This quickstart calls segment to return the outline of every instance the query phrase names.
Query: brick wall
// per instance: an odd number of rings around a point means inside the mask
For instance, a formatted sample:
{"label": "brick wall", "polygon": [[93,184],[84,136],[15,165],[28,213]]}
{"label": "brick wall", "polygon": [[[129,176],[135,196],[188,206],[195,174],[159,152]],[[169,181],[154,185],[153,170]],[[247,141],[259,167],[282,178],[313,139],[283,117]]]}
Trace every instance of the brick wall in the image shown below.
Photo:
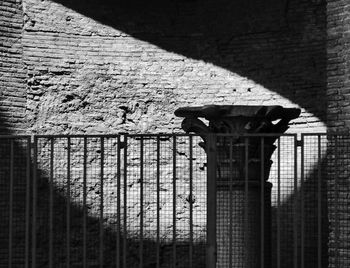
{"label": "brick wall", "polygon": [[[211,104],[277,104],[289,107],[302,107],[302,116],[292,126],[291,131],[325,131],[326,107],[326,7],[324,2],[319,3],[306,0],[253,2],[250,6],[241,1],[181,1],[176,3],[167,1],[154,1],[145,3],[135,0],[127,4],[116,4],[111,1],[92,1],[84,2],[24,0],[24,8],[26,16],[23,35],[24,57],[28,72],[28,96],[27,115],[30,131],[38,133],[100,133],[124,131],[131,132],[163,132],[180,131],[180,119],[174,117],[173,111],[180,106]],[[283,264],[287,267],[294,263],[287,240],[282,246]],[[283,205],[284,212],[289,215],[293,206],[293,198],[289,194]],[[292,233],[292,221],[282,225],[287,234]],[[315,262],[316,255],[312,253],[305,260],[306,265]],[[314,248],[314,237],[308,234],[308,248]],[[314,181],[308,180],[310,190],[315,186]],[[312,229],[313,223],[307,227]]]}
{"label": "brick wall", "polygon": [[[16,115],[3,112],[3,117],[12,128],[24,127],[32,133],[100,133],[126,131],[131,132],[163,132],[180,131],[180,119],[174,117],[173,113],[176,108],[186,105],[221,104],[276,104],[292,107],[302,107],[303,114],[292,126],[291,131],[326,131],[325,122],[327,117],[330,126],[345,126],[345,117],[341,113],[340,103],[347,104],[337,89],[344,89],[345,73],[344,57],[346,53],[345,38],[338,39],[345,30],[339,27],[333,31],[332,20],[346,24],[338,14],[346,9],[338,6],[338,1],[329,1],[327,9],[324,1],[296,0],[284,1],[252,1],[249,6],[243,1],[178,1],[170,3],[166,1],[154,1],[145,3],[135,0],[119,6],[112,1],[55,1],[23,0],[24,14],[21,10],[21,3],[8,0],[2,6],[14,6],[11,12],[4,12],[2,17],[12,22],[3,30],[17,37],[5,39],[12,44],[1,48],[10,57],[2,57],[2,65],[16,63],[19,67],[1,69],[5,77],[20,77],[15,79],[5,79],[6,97],[3,106],[16,111]],[[328,26],[329,48],[327,69],[326,34],[326,11],[330,21]],[[26,103],[26,125],[19,119],[24,117],[24,103]],[[22,56],[27,72],[23,72]],[[292,201],[285,206],[291,208]],[[326,100],[329,104],[327,113]]]}
{"label": "brick wall", "polygon": [[349,90],[350,86],[349,79],[349,71],[350,73],[348,58],[350,47],[348,40],[349,36],[350,21],[349,20],[349,5],[347,1],[336,1],[332,0],[328,1],[327,10],[328,17],[327,20],[327,32],[328,36],[327,49],[327,92],[328,106],[327,111],[328,115],[327,120],[329,126],[332,130],[345,131],[349,131],[349,121],[350,117],[348,108],[349,104]]}
{"label": "brick wall", "polygon": [[[327,6],[327,32],[328,36],[327,49],[327,96],[328,100],[327,117],[328,126],[331,131],[349,132],[349,93],[350,88],[349,77],[350,71],[348,58],[350,49],[349,40],[349,33],[350,25],[349,14],[350,6],[348,1],[339,1],[329,0]],[[349,203],[348,191],[350,183],[349,178],[349,140],[347,136],[340,136],[332,140],[331,154],[333,157],[330,164],[329,176],[330,178],[328,185],[329,189],[329,215],[331,231],[330,234],[330,267],[345,267],[350,266],[348,240],[349,242],[349,227],[348,218],[350,201]]]}
{"label": "brick wall", "polygon": [[0,132],[15,131],[22,131],[24,126],[24,121],[26,101],[26,83],[25,85],[26,74],[22,58],[23,53],[22,42],[22,38],[23,14],[21,1],[16,0],[0,1],[0,18],[1,22],[0,31],[0,49],[1,53],[0,62]]}
{"label": "brick wall", "polygon": [[118,5],[108,2],[89,1],[86,5],[80,2],[25,0],[24,5],[26,20],[23,37],[25,62],[28,69],[28,120],[31,131],[43,133],[110,132],[124,131],[133,132],[156,132],[179,131],[180,121],[172,115],[175,109],[183,105],[222,104],[278,104],[288,106],[302,106],[303,116],[296,121],[301,129],[324,130],[325,108],[325,4],[315,4],[310,1],[290,1],[286,6],[277,1],[261,4],[258,0],[254,8],[241,3],[233,4],[229,1],[200,3],[196,1],[164,5],[159,0],[147,6],[136,0],[132,5]]}
{"label": "brick wall", "polygon": [[[22,57],[23,53],[22,40],[23,13],[21,1],[13,0],[7,1],[0,1],[0,134],[19,133],[23,132],[25,127],[26,85],[26,72]],[[13,246],[12,248],[13,266],[23,266],[23,261],[25,253],[25,227],[24,223],[25,207],[25,164],[25,147],[19,139],[15,141],[13,151],[17,152],[12,157],[13,165],[16,165],[16,169],[12,174],[14,179],[12,185],[13,193],[12,212],[10,209],[9,199],[10,195],[10,151],[10,140],[0,139],[0,153],[1,157],[0,170],[1,177],[0,184],[0,209],[2,217],[0,221],[0,227],[2,230],[0,237],[1,250],[0,251],[0,266],[7,265],[9,253],[7,245],[10,241],[9,233],[12,237]],[[11,212],[13,216],[12,225],[12,231],[8,226],[8,217]]]}

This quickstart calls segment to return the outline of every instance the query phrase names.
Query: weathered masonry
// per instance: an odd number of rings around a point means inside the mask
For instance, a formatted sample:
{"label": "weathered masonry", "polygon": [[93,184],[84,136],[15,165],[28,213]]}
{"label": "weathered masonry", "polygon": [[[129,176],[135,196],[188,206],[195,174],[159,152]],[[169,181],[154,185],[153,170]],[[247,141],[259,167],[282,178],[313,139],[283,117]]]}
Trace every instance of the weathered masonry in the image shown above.
{"label": "weathered masonry", "polygon": [[[302,109],[301,117],[292,124],[290,132],[306,132],[349,131],[349,35],[349,2],[344,0],[330,0],[248,1],[209,0],[205,1],[157,1],[145,2],[134,0],[119,4],[112,1],[20,0],[1,0],[0,5],[0,131],[5,134],[68,134],[180,132],[180,120],[172,113],[179,107],[211,104],[246,105],[278,105]],[[332,163],[327,178],[327,210],[329,222],[329,267],[349,267],[349,251],[346,246],[350,238],[347,219],[349,214],[345,208],[349,206],[347,187],[349,183],[348,140],[345,136],[336,142],[327,142],[328,149],[339,161]],[[0,188],[1,195],[9,193],[4,186]],[[310,170],[318,163],[315,159],[310,166]],[[321,148],[327,150],[322,138]],[[311,170],[305,177],[314,176]],[[339,202],[344,205],[339,210]],[[345,187],[335,187],[340,184]]]}
{"label": "weathered masonry", "polygon": [[[324,131],[327,113],[326,74],[327,54],[326,3],[308,0],[278,1],[251,1],[249,6],[242,0],[232,3],[226,0],[216,1],[182,1],[178,2],[153,0],[150,5],[134,0],[127,4],[115,4],[111,1],[100,2],[96,1],[73,1],[7,0],[3,2],[2,20],[8,25],[2,28],[3,48],[3,66],[2,70],[4,86],[18,95],[16,100],[6,93],[2,93],[3,109],[10,107],[26,120],[17,125],[25,131],[39,133],[91,133],[111,131],[144,132],[163,132],[179,130],[180,122],[173,114],[177,107],[192,105],[218,104],[241,105],[281,105],[285,107],[301,107],[302,114],[292,127],[295,131]],[[11,75],[19,77],[16,85],[11,87]],[[13,118],[4,112],[2,117],[9,123]]]}

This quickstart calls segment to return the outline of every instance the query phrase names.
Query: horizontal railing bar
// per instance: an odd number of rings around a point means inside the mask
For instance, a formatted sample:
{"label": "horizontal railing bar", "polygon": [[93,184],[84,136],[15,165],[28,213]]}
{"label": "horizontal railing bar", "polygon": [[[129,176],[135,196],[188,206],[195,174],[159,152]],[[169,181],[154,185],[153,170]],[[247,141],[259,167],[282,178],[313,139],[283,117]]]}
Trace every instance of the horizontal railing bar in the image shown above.
{"label": "horizontal railing bar", "polygon": [[[65,138],[69,137],[73,138],[92,137],[97,137],[95,138],[104,137],[112,137],[125,136],[123,135],[130,137],[154,137],[161,136],[159,137],[167,136],[165,137],[182,136],[199,136],[198,134],[188,133],[144,133],[139,134],[127,133],[118,133],[116,134],[56,134],[50,135],[46,134],[38,135],[34,135],[34,137],[41,138]],[[16,135],[12,137],[18,137]]]}
{"label": "horizontal railing bar", "polygon": [[92,134],[79,134],[65,135],[61,134],[53,135],[36,135],[33,137],[42,138],[48,138],[46,139],[53,138],[69,138],[67,137],[74,138],[85,138],[83,137],[90,138],[116,138],[119,136],[127,136],[131,138],[140,139],[141,137],[144,139],[149,139],[159,137],[170,138],[175,136],[179,137],[182,136],[186,137],[191,136],[199,136],[199,135],[191,133],[190,134],[186,133],[178,133],[174,134],[170,133],[164,133],[156,134],[158,133],[152,134],[135,134],[122,133],[118,134],[102,134],[98,135]]}
{"label": "horizontal railing bar", "polygon": [[240,134],[228,133],[214,133],[216,136],[221,137],[275,137],[288,136],[293,137],[298,135],[298,133],[244,133]]}
{"label": "horizontal railing bar", "polygon": [[[240,134],[228,133],[214,133],[210,134],[204,134],[200,136],[215,135],[220,137],[224,136],[231,137],[238,137],[236,136],[243,137],[273,137],[288,136],[292,136],[301,135],[298,133],[244,133]],[[142,137],[149,136],[170,136],[168,137],[177,136],[199,136],[198,134],[190,133],[151,133],[141,134],[143,133],[137,134],[130,134],[126,133],[122,135],[126,135],[129,137],[138,137],[144,136]],[[316,134],[319,135],[323,135],[320,133]],[[326,135],[326,132],[322,134]],[[303,134],[308,134],[306,133],[305,133]]]}
{"label": "horizontal railing bar", "polygon": [[[146,133],[140,134],[120,133],[110,134],[57,134],[49,135],[51,134],[29,135],[0,135],[0,139],[27,139],[32,137],[37,138],[72,138],[85,138],[83,137],[92,138],[102,138],[100,137],[109,138],[115,138],[125,135],[132,138],[132,137],[136,138],[141,137],[145,138],[160,137],[171,137],[176,136],[180,137],[183,136],[187,137],[192,136],[199,136],[198,134],[190,133]],[[317,132],[312,133],[252,133],[238,134],[240,135],[229,133],[212,133],[219,137],[273,137],[290,136],[290,137],[298,135],[305,136],[323,136],[327,137],[340,136],[349,136],[350,138],[350,133],[333,133]],[[201,136],[207,136],[206,134]]]}
{"label": "horizontal railing bar", "polygon": [[149,137],[175,137],[173,136],[179,137],[184,136],[182,137],[195,136],[199,136],[198,134],[190,133],[157,133],[151,134],[153,133],[149,133],[145,134],[125,134],[126,136],[131,137],[137,138],[140,137],[146,138]]}
{"label": "horizontal railing bar", "polygon": [[325,133],[319,132],[321,133],[315,132],[313,133],[301,133],[301,136],[309,137],[314,136],[328,137],[327,138],[340,136],[341,138],[341,136],[348,137],[350,138],[350,132],[346,133]]}
{"label": "horizontal railing bar", "polygon": [[[127,133],[119,133],[115,134],[59,134],[49,135],[45,134],[41,135],[34,135],[34,137],[41,138],[67,138],[69,137],[74,138],[93,137],[97,138],[104,137],[116,137],[124,135],[130,137],[141,137],[145,138],[150,137],[167,137],[180,136],[178,137],[185,136],[185,137],[192,136],[199,136],[198,134],[190,133],[143,133],[139,134]],[[215,135],[221,137],[226,137],[224,136],[231,137],[277,137],[286,136],[305,135],[305,136],[312,135],[316,136],[321,135],[329,136],[336,135],[340,135],[338,134],[316,133],[246,133],[242,134],[222,133],[212,133]],[[31,136],[15,135],[7,135],[1,136],[0,134],[0,138],[26,138]],[[206,134],[201,136],[207,136]]]}
{"label": "horizontal railing bar", "polygon": [[0,135],[0,139],[29,139],[32,137],[29,135]]}
{"label": "horizontal railing bar", "polygon": [[[327,135],[334,136],[339,135],[337,136],[345,135],[349,135],[350,133],[350,132],[342,131],[336,132],[338,131],[334,132],[329,131],[328,133],[327,131]],[[321,132],[322,133],[317,133],[320,134],[325,134]],[[316,135],[318,134],[316,133],[315,133]]]}
{"label": "horizontal railing bar", "polygon": [[301,133],[302,136],[317,136],[322,135],[320,136],[324,135],[326,136],[333,135],[332,133],[322,132],[312,132],[308,133],[310,132],[304,132],[306,133]]}
{"label": "horizontal railing bar", "polygon": [[34,135],[34,137],[41,138],[69,138],[67,137],[74,138],[85,138],[83,137],[92,138],[98,138],[105,137],[103,138],[110,137],[117,137],[121,135],[122,134],[60,134],[48,135],[44,134],[42,135]]}

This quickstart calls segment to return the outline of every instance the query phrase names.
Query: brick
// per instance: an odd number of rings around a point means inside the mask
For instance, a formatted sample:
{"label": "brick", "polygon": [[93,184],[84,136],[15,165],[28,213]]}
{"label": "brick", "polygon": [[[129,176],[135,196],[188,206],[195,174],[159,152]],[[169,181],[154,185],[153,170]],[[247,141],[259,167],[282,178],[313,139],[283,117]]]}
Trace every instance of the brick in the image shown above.
{"label": "brick", "polygon": [[[1,118],[3,126],[1,129],[2,133],[16,131],[15,129],[20,129],[24,121],[15,118],[24,118],[25,114],[26,98],[26,86],[25,71],[23,59],[23,53],[21,39],[22,35],[23,15],[22,7],[20,2],[13,0],[3,1],[0,10],[0,16],[2,23],[0,27],[1,59],[0,57],[0,75],[1,91],[0,95],[1,111]],[[8,111],[12,111],[9,114]]]}

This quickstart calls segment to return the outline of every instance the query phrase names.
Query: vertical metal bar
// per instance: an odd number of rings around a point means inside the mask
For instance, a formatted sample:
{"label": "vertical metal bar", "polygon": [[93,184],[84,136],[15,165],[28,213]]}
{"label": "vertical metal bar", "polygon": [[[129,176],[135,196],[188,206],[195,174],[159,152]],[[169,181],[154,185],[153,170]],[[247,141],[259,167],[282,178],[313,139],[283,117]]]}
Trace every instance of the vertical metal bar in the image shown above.
{"label": "vertical metal bar", "polygon": [[37,200],[37,178],[38,158],[37,160],[38,152],[38,138],[34,136],[34,142],[33,147],[34,145],[33,152],[34,150],[33,163],[33,183],[32,212],[32,262],[32,268],[36,268],[36,227],[37,229],[36,222],[36,216],[37,206],[36,208]]}
{"label": "vertical metal bar", "polygon": [[66,211],[66,223],[67,227],[66,232],[66,256],[67,254],[66,261],[66,267],[69,268],[70,266],[70,232],[71,232],[70,228],[71,222],[70,224],[71,216],[71,206],[70,208],[71,198],[71,170],[70,166],[71,164],[71,138],[67,136],[67,190]]}
{"label": "vertical metal bar", "polygon": [[86,268],[87,266],[87,218],[86,204],[87,198],[87,137],[84,137],[83,142],[84,140],[83,155],[83,268]]}
{"label": "vertical metal bar", "polygon": [[250,262],[249,258],[248,249],[248,196],[248,184],[249,176],[248,172],[249,168],[249,144],[248,137],[246,137],[245,140],[245,192],[244,197],[245,195],[244,202],[244,236],[245,256],[245,263],[248,268],[248,263]]}
{"label": "vertical metal bar", "polygon": [[54,138],[51,138],[50,145],[50,167],[49,188],[49,268],[53,268],[53,188],[54,178],[53,180],[54,172]]}
{"label": "vertical metal bar", "polygon": [[161,137],[157,136],[157,168],[156,166],[157,172],[157,179],[157,225],[156,244],[156,268],[159,268],[160,266],[160,138]]}
{"label": "vertical metal bar", "polygon": [[[281,137],[279,137],[278,140],[278,149],[277,153],[278,161],[277,180],[278,178],[277,185],[277,268],[281,268],[281,223],[280,218],[281,194],[281,182],[280,184],[281,176],[281,145],[280,141]],[[295,219],[295,213],[294,215],[293,219],[294,217]]]}
{"label": "vertical metal bar", "polygon": [[304,268],[304,261],[305,241],[305,221],[304,216],[305,218],[304,198],[305,193],[304,192],[304,146],[304,136],[302,133],[301,138],[302,139],[301,142],[302,145],[301,150],[301,183],[300,187],[301,201],[301,253],[300,258],[301,256],[301,263],[300,267],[303,268]]}
{"label": "vertical metal bar", "polygon": [[232,264],[233,240],[233,188],[232,186],[234,174],[233,173],[233,144],[232,137],[230,137],[229,148],[229,160],[230,172],[229,191],[229,203],[230,201],[229,208],[230,213],[229,216],[229,268],[232,268],[233,262]]}
{"label": "vertical metal bar", "polygon": [[176,137],[174,134],[173,139],[173,268],[177,267],[176,266]]}
{"label": "vertical metal bar", "polygon": [[128,145],[127,140],[128,139],[127,135],[124,135],[124,194],[124,213],[123,220],[124,229],[123,246],[123,266],[124,268],[127,267],[127,149]]}
{"label": "vertical metal bar", "polygon": [[103,237],[104,233],[103,229],[104,211],[104,189],[103,185],[104,181],[104,137],[100,137],[100,148],[101,152],[100,169],[100,187],[101,191],[100,202],[100,218],[99,216],[100,224],[100,229],[99,236],[100,234],[99,241],[100,239],[99,248],[99,253],[100,261],[99,259],[100,267],[101,268],[103,268],[104,261],[103,254]]}
{"label": "vertical metal bar", "polygon": [[189,267],[192,268],[193,266],[193,147],[193,136],[190,135],[189,138],[189,188],[190,194],[189,192],[190,198],[189,197],[190,214],[190,232],[189,251]]}
{"label": "vertical metal bar", "polygon": [[121,144],[120,137],[118,134],[117,141],[117,224],[116,243],[116,268],[120,268],[120,241],[121,225],[120,221],[121,215],[121,193],[120,195],[121,187]]}
{"label": "vertical metal bar", "polygon": [[335,262],[335,266],[336,268],[340,268],[340,263],[339,244],[340,235],[339,232],[340,223],[339,220],[339,167],[339,161],[338,140],[339,136],[335,134],[335,210],[336,208],[335,215],[335,258],[336,258]]}
{"label": "vertical metal bar", "polygon": [[[294,201],[293,215],[298,215],[298,164],[298,147],[297,143],[298,143],[297,139],[297,135],[295,135],[294,138],[294,192],[295,196]],[[296,216],[294,216],[293,223],[293,234],[294,236],[293,241],[294,243],[293,248],[294,248],[293,252],[294,258],[293,257],[294,263],[294,268],[298,268],[298,220]]]}
{"label": "vertical metal bar", "polygon": [[26,155],[26,212],[25,219],[26,217],[25,224],[25,268],[29,268],[29,243],[30,221],[30,172],[31,152],[31,141],[30,137],[28,137],[26,143],[27,154]]}
{"label": "vertical metal bar", "polygon": [[144,203],[143,198],[143,175],[144,155],[144,143],[143,136],[141,136],[140,141],[140,237],[139,254],[140,264],[139,262],[140,268],[143,268],[143,201]]}
{"label": "vertical metal bar", "polygon": [[213,134],[208,134],[207,139],[207,201],[207,241],[206,264],[206,268],[216,268],[216,189],[217,167],[217,146],[216,142],[217,137]]}
{"label": "vertical metal bar", "polygon": [[321,204],[322,206],[322,200],[321,175],[321,163],[322,159],[321,154],[321,137],[322,136],[318,135],[318,200],[318,245],[317,249],[318,255],[318,268],[322,268],[322,242],[322,229],[321,231],[322,226],[321,219],[322,215],[321,208],[322,210]]}
{"label": "vertical metal bar", "polygon": [[229,218],[230,222],[229,231],[229,244],[230,242],[229,249],[229,267],[232,268],[232,249],[233,243],[232,239],[233,233],[233,209],[233,191],[232,187],[233,179],[234,174],[233,173],[233,150],[232,137],[230,137],[230,179],[229,183],[230,183],[229,187],[230,203],[230,213]]}
{"label": "vertical metal bar", "polygon": [[8,268],[12,268],[12,264],[13,254],[12,250],[13,244],[13,211],[14,183],[14,141],[11,137],[10,140],[10,175],[9,196],[9,219],[8,240],[9,240],[8,247]]}
{"label": "vertical metal bar", "polygon": [[265,162],[264,164],[264,159],[265,149],[264,151],[265,144],[264,137],[261,137],[261,143],[260,141],[261,151],[260,159],[261,163],[261,182],[260,180],[261,188],[261,201],[260,199],[261,207],[261,220],[260,218],[261,224],[261,241],[260,247],[261,245],[260,262],[260,267],[263,268],[265,267],[265,260],[264,262],[265,254],[265,190],[265,178],[264,174],[265,172],[264,168]]}

